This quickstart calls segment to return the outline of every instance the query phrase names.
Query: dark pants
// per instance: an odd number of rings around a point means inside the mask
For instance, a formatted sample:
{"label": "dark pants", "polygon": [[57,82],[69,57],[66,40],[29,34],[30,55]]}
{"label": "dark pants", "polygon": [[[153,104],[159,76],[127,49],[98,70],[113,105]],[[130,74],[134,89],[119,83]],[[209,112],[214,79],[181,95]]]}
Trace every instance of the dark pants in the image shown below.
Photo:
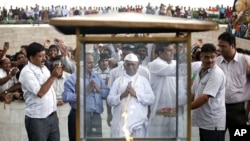
{"label": "dark pants", "polygon": [[220,19],[224,19],[225,18],[225,14],[224,13],[220,13],[219,16]]}
{"label": "dark pants", "polygon": [[29,140],[30,141],[60,141],[60,135],[58,123],[57,117],[55,113],[56,112],[54,112],[46,118],[39,118],[41,119],[35,118],[31,118],[27,116],[25,116],[25,125]]}
{"label": "dark pants", "polygon": [[86,115],[86,131],[87,137],[102,137],[102,126],[101,115],[99,113],[91,112],[87,112]]}
{"label": "dark pants", "polygon": [[229,131],[230,137],[230,141],[232,141],[231,136],[233,136],[235,131],[235,128],[237,128],[241,126],[246,126],[247,119],[246,115],[245,106],[245,102],[240,102],[242,103],[226,104],[226,126]]}
{"label": "dark pants", "polygon": [[199,128],[200,141],[224,141],[225,139],[225,131],[223,130],[208,130]]}
{"label": "dark pants", "polygon": [[69,141],[76,141],[76,110],[75,109],[71,109],[69,114],[68,117],[68,129]]}
{"label": "dark pants", "polygon": [[35,24],[37,24],[39,25],[39,14],[34,14],[33,26]]}

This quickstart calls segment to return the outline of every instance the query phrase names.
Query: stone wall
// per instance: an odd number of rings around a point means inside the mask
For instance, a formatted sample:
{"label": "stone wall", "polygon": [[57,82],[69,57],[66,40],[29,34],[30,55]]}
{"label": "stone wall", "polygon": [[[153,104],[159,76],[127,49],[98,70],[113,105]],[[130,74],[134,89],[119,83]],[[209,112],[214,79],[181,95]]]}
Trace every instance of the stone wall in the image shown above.
{"label": "stone wall", "polygon": [[5,41],[11,42],[10,43],[10,49],[8,53],[12,55],[19,50],[21,45],[27,45],[33,42],[38,42],[42,44],[43,44],[45,40],[50,39],[48,40],[53,41],[54,38],[58,38],[63,40],[66,44],[74,48],[75,48],[76,40],[75,35],[70,35],[66,36],[60,33],[51,26],[47,25],[39,25],[41,26],[34,25],[36,26],[28,25],[1,25],[0,28],[0,33],[1,31],[0,38],[0,48],[2,48],[1,44],[3,45]]}
{"label": "stone wall", "polygon": [[[64,40],[65,43],[69,46],[75,48],[76,44],[76,40],[75,35],[64,35],[54,29],[54,27],[47,25],[34,26],[30,25],[0,25],[0,49],[1,47],[2,49],[1,44],[3,45],[5,41],[9,41],[10,43],[10,49],[8,53],[12,55],[17,51],[19,50],[21,45],[27,45],[34,41],[37,42],[42,43],[46,40],[48,39],[52,41],[53,41],[54,38],[58,38]],[[217,38],[219,34],[225,31],[225,27],[222,26],[219,30],[204,32],[197,32],[192,33],[192,42],[194,42],[199,38],[204,39],[202,40],[206,43],[213,43],[217,46]],[[237,47],[246,48],[248,48],[248,44],[250,43],[250,40],[247,40],[238,38],[236,41],[237,41]]]}

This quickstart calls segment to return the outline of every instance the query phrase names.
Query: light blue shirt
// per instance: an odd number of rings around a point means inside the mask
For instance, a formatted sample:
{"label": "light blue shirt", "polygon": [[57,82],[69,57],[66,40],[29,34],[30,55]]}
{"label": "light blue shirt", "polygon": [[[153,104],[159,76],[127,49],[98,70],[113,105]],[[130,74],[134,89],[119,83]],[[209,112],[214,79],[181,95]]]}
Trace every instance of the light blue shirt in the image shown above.
{"label": "light blue shirt", "polygon": [[[102,100],[107,98],[109,91],[109,89],[105,84],[101,76],[96,73],[91,73],[91,76],[85,78],[85,87],[86,89],[88,85],[91,80],[94,80],[97,85],[101,88],[101,93],[98,93],[94,90],[88,94],[87,95],[85,91],[84,93],[86,101],[86,112],[93,112],[102,113],[103,111],[103,102]],[[76,84],[76,75],[74,72],[66,81],[64,84],[64,90],[62,94],[62,98],[64,102],[69,102],[70,106],[74,109],[76,109],[76,88],[75,90]],[[81,84],[83,84],[82,82]]]}
{"label": "light blue shirt", "polygon": [[64,90],[62,94],[62,98],[64,102],[68,102],[73,109],[76,109],[76,88],[75,90],[76,84],[76,75],[74,72],[71,76],[70,75],[66,81],[65,80],[64,86]]}
{"label": "light blue shirt", "polygon": [[95,90],[93,90],[90,92],[91,93],[85,94],[86,98],[86,112],[93,112],[102,113],[103,111],[103,100],[107,98],[109,91],[109,89],[105,83],[100,75],[96,73],[92,72],[90,76],[85,78],[85,87],[86,89],[92,79],[100,88],[101,90],[101,93],[99,93]]}

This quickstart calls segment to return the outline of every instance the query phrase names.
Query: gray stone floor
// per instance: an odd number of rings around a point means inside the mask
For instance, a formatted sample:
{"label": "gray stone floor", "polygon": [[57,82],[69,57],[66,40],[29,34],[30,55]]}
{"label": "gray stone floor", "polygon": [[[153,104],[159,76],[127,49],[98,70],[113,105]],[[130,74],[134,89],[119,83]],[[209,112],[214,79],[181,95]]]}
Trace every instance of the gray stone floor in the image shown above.
{"label": "gray stone floor", "polygon": [[[104,106],[105,108],[104,113],[102,115],[102,121],[103,125],[102,123],[103,131],[103,137],[109,137],[110,133],[110,128],[107,124],[106,119],[107,115],[106,110],[106,106]],[[195,127],[192,127],[191,140],[194,141],[199,141],[199,129]],[[226,134],[225,141],[229,141],[229,137],[228,132]]]}
{"label": "gray stone floor", "polygon": [[[7,107],[4,110],[4,105],[1,101],[0,104],[0,133],[1,133],[0,137],[0,141],[28,141],[26,131],[24,125],[24,102],[21,102],[17,101],[5,106]],[[59,124],[61,136],[61,141],[68,141],[67,119],[70,108],[71,107],[67,104],[63,106],[58,108]],[[102,115],[103,131],[103,138],[108,138],[110,134],[110,127],[108,127],[106,120],[107,115],[105,111]],[[192,136],[192,141],[199,141],[199,136],[198,129],[193,127],[192,129],[192,133],[191,138]],[[226,140],[224,141],[229,141],[228,134],[226,134]],[[104,112],[105,110],[106,112],[106,106],[104,106],[105,108]]]}

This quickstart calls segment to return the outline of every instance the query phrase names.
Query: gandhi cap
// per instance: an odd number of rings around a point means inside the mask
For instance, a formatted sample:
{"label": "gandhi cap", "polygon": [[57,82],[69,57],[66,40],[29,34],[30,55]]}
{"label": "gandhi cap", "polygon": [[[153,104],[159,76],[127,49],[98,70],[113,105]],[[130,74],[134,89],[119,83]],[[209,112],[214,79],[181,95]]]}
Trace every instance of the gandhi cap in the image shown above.
{"label": "gandhi cap", "polygon": [[139,60],[137,56],[135,54],[131,53],[127,55],[126,55],[124,59],[124,61],[129,61],[138,62]]}

